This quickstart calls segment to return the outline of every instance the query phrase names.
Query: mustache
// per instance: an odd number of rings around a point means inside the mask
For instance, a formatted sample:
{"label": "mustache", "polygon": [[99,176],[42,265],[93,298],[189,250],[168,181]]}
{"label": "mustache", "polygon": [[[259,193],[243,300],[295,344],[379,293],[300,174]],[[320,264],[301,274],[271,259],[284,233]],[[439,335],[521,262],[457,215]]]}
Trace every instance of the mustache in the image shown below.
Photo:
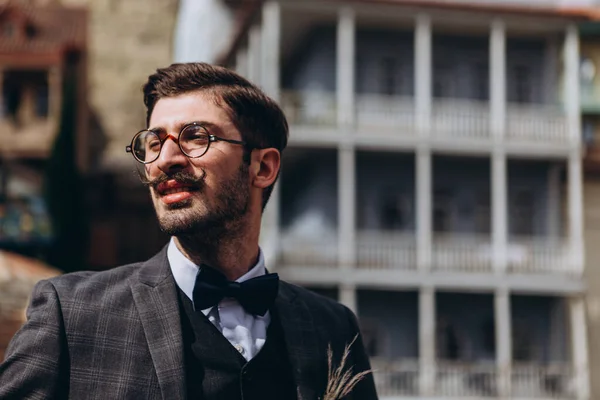
{"label": "mustache", "polygon": [[165,182],[169,180],[174,180],[180,183],[192,185],[200,187],[204,184],[206,173],[204,169],[202,169],[202,173],[200,176],[196,176],[188,172],[183,171],[179,171],[171,174],[162,173],[154,179],[148,179],[138,168],[137,172],[141,182],[144,186],[155,189],[160,184]]}

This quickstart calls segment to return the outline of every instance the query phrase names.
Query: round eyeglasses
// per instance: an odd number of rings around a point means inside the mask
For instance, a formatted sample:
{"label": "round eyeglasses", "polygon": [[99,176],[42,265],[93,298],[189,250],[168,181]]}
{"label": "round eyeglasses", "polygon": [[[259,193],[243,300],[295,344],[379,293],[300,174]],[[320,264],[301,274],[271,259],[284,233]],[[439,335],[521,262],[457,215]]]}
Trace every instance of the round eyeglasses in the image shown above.
{"label": "round eyeglasses", "polygon": [[134,136],[130,145],[126,147],[126,152],[131,153],[135,159],[141,163],[146,164],[150,163],[156,160],[159,156],[164,143],[169,138],[173,139],[178,145],[182,153],[190,158],[198,158],[206,154],[212,142],[221,141],[246,146],[246,143],[242,141],[222,138],[208,133],[205,127],[197,123],[193,123],[183,127],[177,139],[170,135],[162,135],[163,138],[157,133],[151,130],[143,130],[139,132]]}

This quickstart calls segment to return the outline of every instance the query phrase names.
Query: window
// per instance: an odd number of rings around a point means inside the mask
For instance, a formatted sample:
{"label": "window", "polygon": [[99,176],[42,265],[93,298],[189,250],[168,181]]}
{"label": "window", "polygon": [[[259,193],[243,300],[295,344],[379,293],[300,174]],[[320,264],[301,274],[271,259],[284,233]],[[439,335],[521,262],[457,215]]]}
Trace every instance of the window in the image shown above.
{"label": "window", "polygon": [[444,98],[453,97],[454,95],[454,84],[453,69],[448,65],[438,65],[434,67],[433,86],[433,91],[434,97]]}
{"label": "window", "polygon": [[461,342],[458,332],[454,323],[447,318],[441,317],[438,322],[436,329],[436,334],[437,356],[439,359],[446,360],[460,360],[462,355]]}
{"label": "window", "polygon": [[513,87],[512,100],[518,103],[528,103],[532,101],[532,94],[533,90],[532,81],[533,78],[532,73],[530,66],[524,65],[518,65],[513,68]]}
{"label": "window", "polygon": [[475,218],[476,232],[485,234],[490,233],[491,229],[490,197],[489,189],[480,191],[477,195],[475,210]]}
{"label": "window", "polygon": [[384,197],[381,207],[380,222],[381,229],[392,230],[397,230],[405,228],[408,223],[407,219],[410,212],[408,201],[405,197],[399,194],[394,194],[392,190],[386,190],[385,193],[390,193]]}
{"label": "window", "polygon": [[473,95],[474,99],[481,100],[489,100],[489,68],[487,64],[481,63],[477,63],[474,67],[474,91]]}
{"label": "window", "polygon": [[400,92],[401,81],[400,80],[401,74],[401,70],[397,59],[392,57],[386,57],[381,59],[380,66],[379,78],[380,92],[388,95],[392,95]]}
{"label": "window", "polygon": [[522,362],[527,361],[534,361],[535,352],[534,343],[532,335],[534,331],[532,330],[527,321],[523,318],[516,318],[513,320],[512,337],[513,360]]}
{"label": "window", "polygon": [[511,226],[512,226],[511,233],[518,235],[532,235],[534,230],[534,214],[535,210],[534,205],[534,196],[532,191],[528,189],[521,189],[515,193],[512,199]]}
{"label": "window", "polygon": [[380,357],[386,355],[385,343],[385,335],[380,322],[371,318],[360,318],[360,328],[365,349],[369,357]]}
{"label": "window", "polygon": [[449,232],[451,229],[451,225],[453,201],[453,197],[451,191],[446,189],[438,189],[434,191],[433,226],[434,232]]}
{"label": "window", "polygon": [[35,108],[35,112],[38,117],[44,117],[48,116],[49,102],[49,98],[48,87],[46,84],[36,88]]}

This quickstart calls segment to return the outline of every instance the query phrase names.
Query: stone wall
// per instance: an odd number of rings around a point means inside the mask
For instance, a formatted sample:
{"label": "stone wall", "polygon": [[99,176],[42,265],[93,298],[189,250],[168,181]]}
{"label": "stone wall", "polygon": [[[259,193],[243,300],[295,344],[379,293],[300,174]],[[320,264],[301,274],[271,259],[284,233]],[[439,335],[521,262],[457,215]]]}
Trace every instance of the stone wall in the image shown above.
{"label": "stone wall", "polygon": [[88,72],[91,127],[90,143],[92,147],[91,168],[98,170],[120,170],[130,167],[130,155],[125,153],[124,149],[135,132],[144,128],[145,114],[142,99],[141,88],[146,79],[156,68],[169,65],[172,59],[173,37],[179,0],[60,0],[64,5],[80,5],[87,6],[89,10]]}
{"label": "stone wall", "polygon": [[135,163],[125,149],[134,134],[145,127],[145,111],[141,89],[148,76],[158,68],[172,64],[174,35],[179,0],[59,0],[65,5],[84,6],[88,8],[88,51],[87,60],[89,116],[90,131],[88,143],[87,198],[87,216],[89,227],[89,241],[88,262],[84,269],[105,269],[133,261],[140,261],[149,257],[166,242],[166,237],[159,233],[147,191],[140,183],[135,173]]}

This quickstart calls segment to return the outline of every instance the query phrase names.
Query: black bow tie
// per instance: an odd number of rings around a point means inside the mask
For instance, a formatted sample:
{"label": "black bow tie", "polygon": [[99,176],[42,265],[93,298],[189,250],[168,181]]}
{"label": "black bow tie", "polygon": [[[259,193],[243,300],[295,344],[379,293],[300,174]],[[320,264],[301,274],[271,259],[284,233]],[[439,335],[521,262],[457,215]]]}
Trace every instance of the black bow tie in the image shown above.
{"label": "black bow tie", "polygon": [[279,284],[279,279],[278,274],[274,273],[268,274],[251,279],[241,283],[228,281],[224,275],[212,268],[202,265],[196,278],[193,294],[194,305],[196,310],[203,310],[215,306],[225,297],[235,298],[246,311],[250,314],[264,316],[269,309],[273,304],[277,295]]}

